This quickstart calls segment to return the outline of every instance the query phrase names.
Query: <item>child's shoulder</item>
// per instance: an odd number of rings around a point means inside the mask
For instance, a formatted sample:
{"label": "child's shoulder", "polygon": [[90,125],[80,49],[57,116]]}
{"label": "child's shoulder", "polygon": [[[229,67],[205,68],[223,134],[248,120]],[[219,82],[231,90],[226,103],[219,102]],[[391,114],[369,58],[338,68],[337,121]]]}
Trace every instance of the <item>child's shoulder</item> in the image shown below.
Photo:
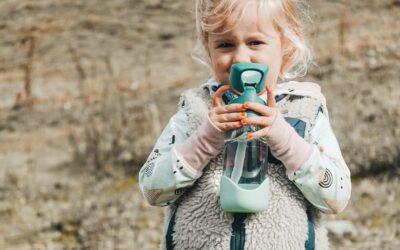
{"label": "child's shoulder", "polygon": [[321,92],[321,88],[318,83],[310,82],[306,82],[288,81],[290,82],[286,82],[278,84],[277,83],[277,88],[276,92],[294,92],[298,93],[299,92],[303,93],[304,92],[318,94],[322,94]]}
{"label": "child's shoulder", "polygon": [[274,93],[276,95],[275,96],[283,94],[285,95],[298,96],[306,97],[311,98],[317,101],[323,113],[327,114],[328,116],[328,111],[325,96],[322,94],[320,85],[316,83],[310,82],[305,82],[289,81],[291,82],[280,83],[282,84],[277,84],[277,87]]}
{"label": "child's shoulder", "polygon": [[278,84],[277,83],[277,87],[275,91],[275,95],[285,94],[290,95],[309,97],[315,99],[319,100],[323,106],[326,106],[326,100],[324,95],[322,94],[320,85],[316,83],[312,82],[306,82],[288,81],[290,82],[286,82]]}
{"label": "child's shoulder", "polygon": [[195,114],[201,117],[208,113],[209,108],[212,102],[211,95],[213,83],[209,81],[204,83],[199,86],[188,88],[183,91],[180,95],[179,108],[185,110],[190,113]]}

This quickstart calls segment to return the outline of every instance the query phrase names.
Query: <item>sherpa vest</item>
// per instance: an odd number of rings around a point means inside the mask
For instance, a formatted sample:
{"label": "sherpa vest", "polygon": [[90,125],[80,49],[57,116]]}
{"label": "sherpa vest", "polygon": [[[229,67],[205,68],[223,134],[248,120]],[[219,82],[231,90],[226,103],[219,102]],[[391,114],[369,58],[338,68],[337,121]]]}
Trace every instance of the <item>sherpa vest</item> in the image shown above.
{"label": "sherpa vest", "polygon": [[[219,201],[219,189],[220,179],[223,171],[222,162],[222,153],[210,161],[204,170],[202,176],[173,204],[167,207],[165,233],[161,245],[161,249],[176,249],[180,250],[197,249],[246,249],[250,250],[261,249],[305,249],[315,244],[315,249],[329,249],[326,230],[320,223],[320,212],[314,208],[304,197],[297,187],[287,177],[285,168],[281,162],[269,154],[268,159],[269,163],[268,170],[270,181],[270,195],[269,206],[266,211],[246,214],[238,213],[228,213],[222,210]],[[309,140],[310,128],[314,125],[317,113],[321,107],[321,102],[315,98],[302,96],[287,95],[276,104],[285,118],[305,140]],[[189,130],[189,134],[193,133],[205,118],[211,106],[212,101],[210,93],[207,87],[187,90],[181,96],[181,106],[187,111]],[[310,234],[315,238],[313,242],[307,242]],[[310,223],[312,223],[312,232],[310,232]]]}

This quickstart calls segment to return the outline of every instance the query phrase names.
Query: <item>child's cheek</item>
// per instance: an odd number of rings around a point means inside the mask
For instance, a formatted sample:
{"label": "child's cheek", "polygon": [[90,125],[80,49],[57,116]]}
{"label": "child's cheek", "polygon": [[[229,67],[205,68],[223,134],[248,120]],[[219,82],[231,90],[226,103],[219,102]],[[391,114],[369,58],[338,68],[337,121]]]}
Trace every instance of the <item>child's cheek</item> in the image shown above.
{"label": "child's cheek", "polygon": [[214,72],[218,80],[222,83],[227,84],[228,82],[227,83],[229,76],[230,64],[223,62],[225,61],[220,61],[218,62],[217,62],[214,68]]}

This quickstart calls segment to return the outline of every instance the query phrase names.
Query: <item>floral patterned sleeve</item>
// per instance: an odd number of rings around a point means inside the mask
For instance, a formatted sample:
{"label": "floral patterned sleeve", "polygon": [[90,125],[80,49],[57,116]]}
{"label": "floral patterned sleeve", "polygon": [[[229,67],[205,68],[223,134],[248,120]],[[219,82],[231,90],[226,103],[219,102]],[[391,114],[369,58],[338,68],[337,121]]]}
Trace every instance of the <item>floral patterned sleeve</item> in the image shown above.
{"label": "floral patterned sleeve", "polygon": [[184,163],[184,161],[180,160],[175,150],[175,146],[185,141],[188,137],[187,130],[187,116],[184,109],[180,109],[169,121],[167,125],[158,139],[153,149],[146,162],[142,167],[139,173],[139,184],[142,192],[146,200],[152,205],[163,206],[167,205],[176,200],[179,196],[183,194],[184,190],[189,187],[200,177],[201,173]]}
{"label": "floral patterned sleeve", "polygon": [[339,213],[345,208],[350,198],[351,192],[351,181],[350,172],[342,156],[339,145],[333,132],[327,115],[320,111],[317,117],[316,124],[311,130],[311,141],[313,144],[313,150],[308,160],[296,171],[289,174],[289,177],[302,192],[305,197],[317,208],[326,213]]}

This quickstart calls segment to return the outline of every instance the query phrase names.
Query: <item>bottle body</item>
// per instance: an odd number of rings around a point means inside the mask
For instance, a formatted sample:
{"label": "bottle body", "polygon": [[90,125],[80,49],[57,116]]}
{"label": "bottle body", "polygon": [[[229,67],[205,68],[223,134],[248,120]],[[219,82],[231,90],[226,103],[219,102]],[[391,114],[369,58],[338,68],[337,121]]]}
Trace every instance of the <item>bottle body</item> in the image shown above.
{"label": "bottle body", "polygon": [[224,210],[230,212],[258,212],[266,209],[268,201],[268,197],[269,179],[267,178],[268,162],[268,147],[266,141],[261,139],[247,139],[247,134],[260,129],[256,126],[244,126],[240,128],[227,133],[225,143],[225,147],[223,165],[223,176],[221,180],[221,205]]}
{"label": "bottle body", "polygon": [[[248,139],[247,135],[261,129],[257,126],[244,126],[226,133],[225,148],[223,165],[224,169],[220,185],[220,197],[221,207],[228,212],[259,212],[267,209],[269,197],[269,179],[267,175],[268,161],[268,149],[266,141],[262,139]],[[230,101],[229,104],[243,104],[248,102],[257,103],[260,105],[267,105],[265,101],[257,95],[262,94],[266,84],[266,79],[269,68],[267,64],[249,63],[242,63],[232,64],[229,79],[231,87],[238,96]],[[247,118],[261,115],[250,109],[246,110]]]}
{"label": "bottle body", "polygon": [[251,140],[247,139],[247,134],[260,129],[255,126],[245,126],[227,134],[225,145],[224,162],[224,175],[231,179],[234,183],[238,183],[242,188],[249,189],[257,188],[265,179],[267,173],[268,161],[267,163],[268,149],[266,141],[259,139]]}

